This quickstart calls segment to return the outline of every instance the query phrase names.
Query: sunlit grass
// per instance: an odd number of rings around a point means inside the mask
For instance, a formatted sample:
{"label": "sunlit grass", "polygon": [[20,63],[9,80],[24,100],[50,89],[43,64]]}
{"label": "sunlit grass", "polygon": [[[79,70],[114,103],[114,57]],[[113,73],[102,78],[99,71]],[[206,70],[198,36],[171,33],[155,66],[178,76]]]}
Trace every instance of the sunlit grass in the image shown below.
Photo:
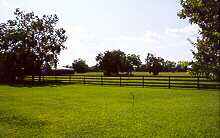
{"label": "sunlit grass", "polygon": [[30,88],[22,87],[18,87],[0,86],[0,137],[86,137],[219,137],[219,91],[189,90],[183,90],[139,88],[96,86],[68,85],[67,86],[45,87],[34,87]]}
{"label": "sunlit grass", "polygon": [[[158,76],[188,76],[190,75],[186,73],[188,72],[174,72],[176,73],[170,72],[160,72]],[[89,72],[85,73],[76,73],[76,75],[90,75],[103,76],[103,72]],[[151,74],[148,72],[132,72],[132,75],[137,76],[154,76],[151,72]],[[119,75],[124,75],[127,73],[125,72],[123,73],[119,73]]]}
{"label": "sunlit grass", "polygon": [[[58,84],[56,83],[62,84],[60,83],[71,84],[88,84],[99,85],[104,86],[102,85],[121,86],[128,86],[149,87],[154,87],[175,88],[184,88],[205,89],[219,89],[219,82],[209,80],[209,79],[202,77],[199,78],[187,76],[182,76],[180,75],[184,73],[179,72],[177,76],[168,76],[166,72],[160,76],[143,76],[139,75],[133,76],[117,76],[111,77],[101,76],[101,74],[97,75],[93,74],[94,75],[90,74],[87,73],[83,75],[82,74],[78,75],[73,75],[53,76],[41,76],[41,82],[48,83],[52,83]],[[30,84],[32,80],[30,76],[25,78],[25,81],[29,81]],[[38,80],[38,76],[35,76],[35,82],[39,81]]]}

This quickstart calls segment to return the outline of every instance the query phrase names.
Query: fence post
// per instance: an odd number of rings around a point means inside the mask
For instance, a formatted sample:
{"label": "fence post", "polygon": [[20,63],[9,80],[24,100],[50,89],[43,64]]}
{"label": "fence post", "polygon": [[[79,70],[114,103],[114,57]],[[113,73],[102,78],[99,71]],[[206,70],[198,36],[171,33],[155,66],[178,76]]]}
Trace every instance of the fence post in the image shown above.
{"label": "fence post", "polygon": [[142,85],[144,89],[144,77],[143,75],[143,80]]}
{"label": "fence post", "polygon": [[198,91],[200,89],[200,85],[199,80],[200,82],[199,75],[197,81],[197,85]]}
{"label": "fence post", "polygon": [[101,86],[103,86],[103,79],[101,75]]}
{"label": "fence post", "polygon": [[34,75],[32,73],[32,85],[34,82]]}
{"label": "fence post", "polygon": [[170,81],[170,75],[169,78],[169,90],[171,88]]}
{"label": "fence post", "polygon": [[69,75],[69,82],[71,85],[71,75]]}
{"label": "fence post", "polygon": [[120,77],[120,88],[121,86],[121,75]]}
{"label": "fence post", "polygon": [[84,74],[84,85],[86,84],[85,80],[86,82],[85,76]]}

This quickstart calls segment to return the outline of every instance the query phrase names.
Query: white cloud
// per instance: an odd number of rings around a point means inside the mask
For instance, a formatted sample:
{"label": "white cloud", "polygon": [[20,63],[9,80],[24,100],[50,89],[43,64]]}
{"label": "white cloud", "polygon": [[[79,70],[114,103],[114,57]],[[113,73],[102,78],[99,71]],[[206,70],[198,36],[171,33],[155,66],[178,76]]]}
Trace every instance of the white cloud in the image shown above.
{"label": "white cloud", "polygon": [[198,25],[194,24],[191,26],[187,26],[179,31],[184,34],[188,37],[193,37],[198,36],[198,33],[199,29]]}
{"label": "white cloud", "polygon": [[81,39],[82,42],[85,42],[89,44],[95,44],[102,43],[106,40],[102,37],[101,37],[95,33],[92,34],[92,35],[86,38]]}
{"label": "white cloud", "polygon": [[[68,51],[62,52],[60,58],[62,65],[71,64],[73,60],[77,58],[81,58],[86,61],[89,66],[95,65],[95,58],[100,52],[102,53],[108,50],[119,49],[123,51],[127,54],[136,54],[141,56],[142,63],[146,57],[146,53],[152,53],[162,57],[165,59],[174,61],[189,60],[193,57],[190,51],[191,47],[192,48],[191,44],[186,39],[190,37],[196,39],[198,28],[195,24],[191,26],[187,26],[181,29],[171,28],[173,29],[167,28],[163,34],[159,34],[148,29],[143,36],[137,38],[129,36],[114,36],[106,38],[96,33],[93,33],[89,35],[87,31],[82,27],[75,27],[79,29],[77,31],[73,28],[67,30],[72,30],[71,36],[70,36],[66,43],[68,47]],[[79,33],[83,31],[87,33]]]}
{"label": "white cloud", "polygon": [[64,27],[59,25],[58,23],[57,28],[59,28],[63,27],[66,31],[66,36],[68,36],[68,38],[66,44],[68,44],[68,48],[70,44],[71,45],[72,45],[78,41],[80,41],[81,38],[86,38],[88,37],[86,33],[87,33],[86,28],[82,26],[77,26],[73,27],[69,26],[64,26]]}
{"label": "white cloud", "polygon": [[193,37],[198,36],[198,32],[199,28],[198,25],[194,24],[193,25],[184,27],[183,29],[171,29],[169,28],[165,29],[165,34],[168,35],[179,37],[177,36],[183,36],[183,35],[187,37]]}
{"label": "white cloud", "polygon": [[178,29],[172,29],[168,28],[165,30],[165,34],[168,35],[175,35],[180,33],[180,30]]}
{"label": "white cloud", "polygon": [[148,38],[156,40],[160,40],[164,38],[162,36],[157,34],[157,33],[152,32],[151,30],[147,30],[144,36],[147,38]]}
{"label": "white cloud", "polygon": [[9,6],[8,2],[4,1],[2,1],[2,4],[8,7]]}

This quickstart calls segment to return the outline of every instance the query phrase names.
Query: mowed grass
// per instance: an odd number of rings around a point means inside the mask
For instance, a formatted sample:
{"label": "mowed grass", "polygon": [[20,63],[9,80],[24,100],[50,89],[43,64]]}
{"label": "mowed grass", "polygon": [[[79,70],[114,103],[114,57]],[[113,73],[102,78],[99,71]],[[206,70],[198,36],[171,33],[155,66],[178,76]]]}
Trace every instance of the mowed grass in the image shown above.
{"label": "mowed grass", "polygon": [[18,87],[0,86],[0,137],[55,137],[104,137],[165,137],[219,137],[219,91],[204,90],[174,89],[141,88],[123,87],[91,86],[71,85],[56,86],[36,87],[29,88],[25,87]]}
{"label": "mowed grass", "polygon": [[[186,73],[188,72],[173,72],[175,73],[171,72],[158,72],[160,73],[156,76],[190,76],[190,75]],[[91,75],[98,76],[102,76],[104,75],[103,72],[89,72],[85,73],[76,73],[76,75]],[[154,76],[152,72],[151,74],[148,72],[132,72],[132,75],[137,76]],[[119,75],[126,75],[126,72],[123,73],[119,72]]]}

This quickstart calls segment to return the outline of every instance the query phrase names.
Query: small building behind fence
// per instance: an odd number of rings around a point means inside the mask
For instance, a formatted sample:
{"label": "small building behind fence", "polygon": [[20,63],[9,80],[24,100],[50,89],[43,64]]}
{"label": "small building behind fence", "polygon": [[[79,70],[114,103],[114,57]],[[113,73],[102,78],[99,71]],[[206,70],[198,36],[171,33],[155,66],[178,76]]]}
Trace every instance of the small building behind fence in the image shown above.
{"label": "small building behind fence", "polygon": [[56,69],[52,68],[50,73],[48,73],[48,70],[44,69],[43,71],[42,69],[42,74],[44,74],[47,75],[45,74],[49,75],[58,76],[68,74],[75,74],[75,70],[70,68],[62,67],[57,67]]}

